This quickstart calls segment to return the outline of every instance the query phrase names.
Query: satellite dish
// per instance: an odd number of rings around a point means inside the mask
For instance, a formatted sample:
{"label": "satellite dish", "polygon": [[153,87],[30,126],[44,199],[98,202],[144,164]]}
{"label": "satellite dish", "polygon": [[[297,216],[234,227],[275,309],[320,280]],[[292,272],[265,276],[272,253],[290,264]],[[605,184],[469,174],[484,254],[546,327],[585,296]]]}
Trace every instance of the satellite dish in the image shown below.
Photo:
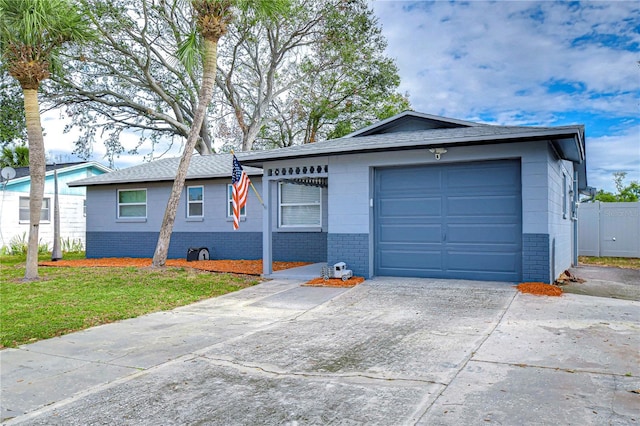
{"label": "satellite dish", "polygon": [[16,172],[14,168],[10,167],[5,167],[0,171],[0,175],[1,175],[3,179],[7,180],[7,181],[12,179],[16,176]]}

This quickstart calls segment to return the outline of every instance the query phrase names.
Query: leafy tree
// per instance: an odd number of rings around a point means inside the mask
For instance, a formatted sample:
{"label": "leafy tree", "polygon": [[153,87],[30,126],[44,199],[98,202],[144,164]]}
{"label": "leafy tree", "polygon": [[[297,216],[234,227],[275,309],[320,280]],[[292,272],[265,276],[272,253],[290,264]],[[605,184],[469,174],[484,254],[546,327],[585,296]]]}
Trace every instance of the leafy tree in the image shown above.
{"label": "leafy tree", "polygon": [[627,174],[626,172],[615,172],[613,175],[617,193],[615,194],[600,189],[597,193],[595,199],[602,202],[637,202],[640,198],[640,183],[636,181],[632,181],[627,185],[625,185],[624,180]]}
{"label": "leafy tree", "polygon": [[[395,62],[383,55],[386,44],[377,20],[365,0],[329,0],[321,2],[305,0],[298,0],[286,21],[268,21],[258,28],[250,22],[240,21],[237,33],[231,34],[233,41],[224,51],[227,60],[220,64],[217,82],[231,108],[228,115],[235,118],[242,133],[242,150],[251,150],[257,138],[260,147],[286,146],[316,141],[321,138],[342,136],[356,129],[409,108],[408,99],[395,92],[400,82]],[[238,137],[232,133],[231,138]]]}
{"label": "leafy tree", "polygon": [[26,126],[24,110],[24,104],[20,86],[15,79],[12,78],[5,69],[0,69],[0,91],[3,95],[0,104],[0,146],[4,147],[11,143],[26,141]]}
{"label": "leafy tree", "polygon": [[234,7],[244,10],[252,9],[259,16],[272,16],[282,11],[286,3],[282,1],[271,0],[267,2],[256,0],[191,0],[193,11],[194,23],[191,35],[179,49],[178,54],[187,68],[193,68],[201,53],[202,67],[202,79],[198,96],[198,101],[193,120],[166,208],[152,264],[155,267],[165,266],[171,235],[180,198],[185,181],[190,161],[200,133],[200,129],[213,94],[215,84],[218,40],[227,32],[227,27],[233,18]]}
{"label": "leafy tree", "polygon": [[24,145],[5,145],[0,153],[0,168],[7,167],[7,166],[15,168],[20,167],[25,167],[29,166],[29,148]]}
{"label": "leafy tree", "polygon": [[[364,0],[292,0],[286,17],[274,16],[266,20],[260,19],[253,9],[236,9],[236,17],[227,27],[228,32],[218,47],[217,89],[204,119],[196,149],[201,154],[211,153],[214,137],[234,148],[251,150],[257,138],[270,138],[266,144],[260,143],[257,147],[278,146],[304,142],[305,127],[298,122],[315,122],[319,138],[344,134],[348,128],[355,128],[408,108],[406,98],[396,93],[398,78],[394,63],[383,56],[384,42],[378,25]],[[70,50],[64,65],[68,68],[67,79],[56,79],[56,85],[45,86],[49,107],[63,106],[69,118],[68,130],[74,127],[81,129],[81,136],[76,143],[76,154],[84,158],[91,156],[93,144],[102,139],[106,146],[110,163],[125,150],[120,141],[123,134],[135,132],[139,137],[139,145],[129,151],[136,154],[143,143],[150,142],[153,147],[150,159],[160,156],[175,143],[183,143],[193,122],[200,82],[201,64],[196,62],[191,68],[173,59],[177,50],[191,35],[191,17],[183,0],[93,0],[86,14],[99,26],[100,40],[89,53]],[[321,117],[307,118],[317,100],[322,103],[325,92],[332,94]],[[323,73],[334,73],[323,78],[323,85],[311,84]],[[288,129],[296,136],[280,137],[280,129]],[[340,32],[351,47],[341,48]],[[339,79],[332,92],[329,84]],[[326,52],[333,57],[324,59],[321,52]]]}
{"label": "leafy tree", "polygon": [[[175,141],[181,142],[189,136],[197,107],[202,63],[195,64],[191,67],[185,67],[183,62],[176,60],[176,51],[191,38],[191,9],[185,0],[159,0],[152,2],[145,0],[84,0],[88,18],[95,24],[99,32],[99,42],[93,44],[89,53],[75,49],[66,52],[66,73],[64,77],[54,78],[56,84],[47,88],[46,96],[51,107],[62,107],[69,120],[66,131],[76,127],[82,131],[74,152],[84,159],[92,154],[93,145],[100,139],[104,142],[110,163],[125,150],[121,143],[122,133],[135,132],[139,135],[139,144],[129,151],[134,155],[143,143],[151,142],[153,149],[150,159],[163,154],[162,150],[171,148]],[[205,116],[196,148],[202,154],[212,153],[208,120]],[[161,153],[154,152],[162,141]]]}
{"label": "leafy tree", "polygon": [[46,171],[45,153],[38,98],[38,89],[42,81],[49,78],[53,70],[59,67],[58,54],[69,42],[81,42],[87,40],[91,35],[87,22],[78,11],[76,4],[68,0],[0,0],[0,54],[9,74],[18,81],[23,92],[25,117],[28,139],[30,163],[30,221],[27,257],[24,280],[33,280],[38,278],[38,234]]}
{"label": "leafy tree", "polygon": [[302,62],[300,84],[288,93],[288,97],[279,98],[274,108],[279,115],[264,132],[264,137],[277,146],[288,146],[300,143],[311,143],[320,139],[341,137],[357,129],[410,108],[408,98],[395,92],[400,82],[397,68],[392,60],[384,55],[386,44],[377,19],[365,0],[348,1],[339,1],[331,5],[324,22],[323,35],[317,47]]}

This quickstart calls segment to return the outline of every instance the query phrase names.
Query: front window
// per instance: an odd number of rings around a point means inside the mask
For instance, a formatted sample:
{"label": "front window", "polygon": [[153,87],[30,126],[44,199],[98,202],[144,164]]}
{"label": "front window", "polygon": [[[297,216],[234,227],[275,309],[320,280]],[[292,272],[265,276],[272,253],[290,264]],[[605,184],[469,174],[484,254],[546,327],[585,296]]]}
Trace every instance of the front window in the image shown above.
{"label": "front window", "polygon": [[280,227],[292,227],[321,226],[321,188],[313,186],[299,185],[287,183],[281,183],[279,187],[279,221]]}
{"label": "front window", "polygon": [[136,189],[132,190],[118,190],[118,218],[146,218],[147,211],[147,207],[146,203],[147,199],[147,193],[146,189]]}
{"label": "front window", "polygon": [[204,217],[203,211],[204,199],[203,201],[204,186],[188,186],[187,189],[187,217],[191,218],[196,217]]}
{"label": "front window", "polygon": [[[30,222],[30,197],[19,197],[19,222]],[[50,198],[43,198],[40,221],[50,221]]]}
{"label": "front window", "polygon": [[[227,185],[228,191],[227,190],[228,195],[227,212],[227,217],[233,217],[233,185],[229,184]],[[246,216],[246,205],[241,208],[240,214],[241,218]]]}

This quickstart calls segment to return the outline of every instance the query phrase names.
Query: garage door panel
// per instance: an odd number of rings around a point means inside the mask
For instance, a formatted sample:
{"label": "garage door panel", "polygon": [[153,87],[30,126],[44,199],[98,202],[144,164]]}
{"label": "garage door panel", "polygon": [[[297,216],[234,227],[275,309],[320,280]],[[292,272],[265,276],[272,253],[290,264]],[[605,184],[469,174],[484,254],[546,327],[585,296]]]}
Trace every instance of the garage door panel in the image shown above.
{"label": "garage door panel", "polygon": [[448,224],[446,232],[446,241],[450,244],[461,243],[480,244],[492,246],[499,245],[496,249],[501,249],[500,245],[515,246],[513,242],[519,238],[521,234],[519,227],[514,224],[455,224]]}
{"label": "garage door panel", "polygon": [[522,244],[520,162],[516,160],[375,169],[374,212],[374,274],[383,275],[516,281],[521,278]]}
{"label": "garage door panel", "polygon": [[442,214],[442,205],[440,197],[436,198],[432,197],[426,197],[420,198],[416,197],[410,198],[407,197],[403,198],[390,198],[381,200],[379,216],[381,220],[390,217],[394,218],[403,217],[411,218],[412,217],[440,217]]}
{"label": "garage door panel", "polygon": [[380,226],[380,230],[379,241],[381,245],[387,242],[395,244],[416,243],[440,243],[442,239],[442,227],[440,224],[430,225],[420,225],[404,224],[402,225],[384,225]]}
{"label": "garage door panel", "polygon": [[510,170],[501,166],[476,164],[478,165],[472,169],[458,168],[448,169],[446,172],[446,183],[449,193],[454,193],[460,190],[467,192],[471,190],[484,191],[491,193],[506,192],[511,194],[514,181],[520,181],[519,170]]}
{"label": "garage door panel", "polygon": [[396,270],[400,269],[428,271],[440,271],[442,268],[442,252],[438,249],[436,250],[415,251],[407,250],[388,250],[383,253],[380,258],[380,267],[390,270]]}
{"label": "garage door panel", "polygon": [[517,272],[520,261],[520,257],[515,253],[478,253],[474,251],[462,251],[448,250],[446,255],[447,261],[447,269],[450,271],[481,271],[484,273],[498,272],[502,274],[507,273],[513,273]]}
{"label": "garage door panel", "polygon": [[379,181],[378,192],[382,194],[386,193],[390,194],[417,193],[439,193],[442,186],[442,171],[434,169],[430,170],[423,170],[417,175],[414,168],[395,168],[381,170],[385,177]]}
{"label": "garage door panel", "polygon": [[472,196],[451,196],[447,197],[446,205],[449,217],[461,216],[474,217],[485,215],[490,215],[493,217],[506,216],[511,217],[515,215],[519,215],[521,208],[521,198],[514,195],[502,195],[482,196],[474,195]]}

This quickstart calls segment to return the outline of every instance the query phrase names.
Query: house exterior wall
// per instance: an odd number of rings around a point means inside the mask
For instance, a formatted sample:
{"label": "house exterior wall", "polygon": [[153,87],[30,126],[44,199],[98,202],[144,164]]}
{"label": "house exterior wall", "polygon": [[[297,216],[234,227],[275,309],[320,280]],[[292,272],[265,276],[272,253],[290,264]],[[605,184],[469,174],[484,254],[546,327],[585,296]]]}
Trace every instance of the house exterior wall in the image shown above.
{"label": "house exterior wall", "polygon": [[[344,260],[355,273],[369,277],[373,275],[373,214],[370,200],[373,196],[373,169],[379,167],[409,165],[421,165],[505,159],[521,159],[522,187],[523,279],[550,282],[553,272],[552,261],[556,268],[568,268],[571,261],[571,220],[557,219],[559,198],[558,178],[562,184],[562,167],[567,170],[570,183],[572,172],[569,162],[558,162],[548,151],[544,142],[522,142],[480,146],[452,147],[437,162],[428,149],[335,156],[329,157],[328,242],[328,264]],[[363,248],[367,253],[363,257]]]}
{"label": "house exterior wall", "polygon": [[[29,221],[19,221],[19,198],[24,197],[29,197],[29,192],[3,191],[0,195],[0,247],[10,245],[13,238],[28,240]],[[62,240],[79,241],[85,246],[85,236],[84,195],[59,195],[60,221],[60,235]],[[54,227],[54,193],[45,193],[44,198],[50,198],[50,221],[41,221],[39,229],[39,240],[51,249],[53,245]]]}
{"label": "house exterior wall", "polygon": [[[80,164],[72,167],[57,169],[60,216],[60,236],[63,241],[79,242],[86,248],[85,232],[86,224],[84,210],[84,204],[86,197],[86,187],[69,187],[67,183],[84,178],[104,174],[104,170],[90,164]],[[12,239],[28,239],[29,222],[19,220],[19,198],[30,196],[30,180],[28,176],[9,181],[0,190],[0,247],[9,245]],[[53,172],[47,172],[43,197],[50,199],[50,221],[41,221],[39,231],[39,241],[52,249],[54,237],[54,209],[55,181]]]}
{"label": "house exterior wall", "polygon": [[549,226],[549,248],[550,258],[549,275],[544,282],[552,282],[565,270],[572,266],[574,233],[575,218],[572,204],[573,178],[573,164],[567,161],[559,160],[553,151],[548,150],[548,211],[547,215]]}
{"label": "house exterior wall", "polygon": [[[171,187],[169,182],[151,182],[145,183],[119,184],[90,186],[87,192],[87,258],[110,257],[152,257],[154,252]],[[262,259],[262,218],[264,209],[253,191],[249,191],[246,207],[246,217],[241,217],[240,228],[234,232],[232,218],[227,216],[227,185],[231,183],[229,178],[187,181],[180,202],[174,226],[168,253],[168,258],[184,258],[191,247],[208,247],[212,259]],[[326,257],[326,234],[301,229],[296,231],[274,233],[274,260],[285,261],[323,261]],[[147,217],[143,219],[117,219],[117,199],[118,189],[147,189]],[[204,186],[203,218],[187,218],[186,187]],[[251,179],[259,194],[262,188],[262,178],[252,175]]]}

